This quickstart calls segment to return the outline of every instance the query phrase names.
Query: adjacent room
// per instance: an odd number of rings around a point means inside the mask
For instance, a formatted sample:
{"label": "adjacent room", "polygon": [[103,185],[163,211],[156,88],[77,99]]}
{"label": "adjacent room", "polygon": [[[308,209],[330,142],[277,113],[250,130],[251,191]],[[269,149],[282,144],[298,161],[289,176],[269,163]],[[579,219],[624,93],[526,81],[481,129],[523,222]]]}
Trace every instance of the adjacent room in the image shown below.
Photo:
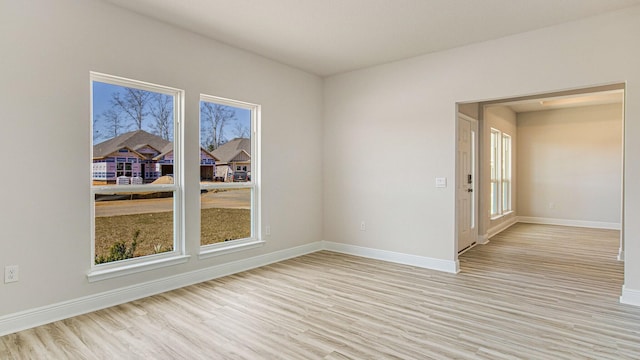
{"label": "adjacent room", "polygon": [[640,190],[633,181],[640,176],[640,97],[639,44],[640,0],[437,1],[433,0],[300,2],[296,1],[50,0],[0,1],[0,114],[4,127],[0,137],[4,168],[0,223],[0,359],[152,358],[157,359],[287,359],[437,358],[486,359],[527,358],[639,358],[640,344]]}
{"label": "adjacent room", "polygon": [[[622,204],[624,101],[624,84],[613,84],[606,86],[492,101],[458,104],[462,123],[474,123],[468,136],[473,137],[472,166],[464,164],[459,155],[457,173],[459,187],[464,197],[473,196],[472,201],[457,208],[459,219],[473,218],[472,221],[459,221],[458,254],[479,243],[486,243],[487,239],[518,222],[621,230]],[[624,244],[620,235],[619,259],[623,260]],[[471,236],[460,233],[466,230],[475,233]],[[458,155],[462,146],[470,146],[458,143]],[[464,130],[458,125],[459,135]],[[477,224],[478,230],[468,224]],[[477,234],[487,234],[478,239]]]}

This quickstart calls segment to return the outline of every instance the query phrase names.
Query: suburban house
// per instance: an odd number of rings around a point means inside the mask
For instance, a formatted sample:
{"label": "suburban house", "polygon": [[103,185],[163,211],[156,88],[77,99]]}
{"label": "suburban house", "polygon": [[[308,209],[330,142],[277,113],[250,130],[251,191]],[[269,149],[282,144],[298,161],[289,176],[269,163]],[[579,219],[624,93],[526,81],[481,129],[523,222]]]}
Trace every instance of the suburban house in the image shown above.
{"label": "suburban house", "polygon": [[[3,155],[0,212],[0,358],[233,359],[640,359],[640,121],[640,0],[375,0],[299,1],[295,0],[189,1],[163,0],[1,0],[0,11],[0,151]],[[147,132],[131,131],[93,146],[94,83],[99,82],[172,96],[176,146]],[[251,112],[250,139],[235,139],[215,150],[201,149],[201,103],[206,101]],[[135,227],[162,215],[162,234],[172,246],[155,248],[149,239],[147,255],[95,264],[96,230],[102,220],[116,251],[140,238]],[[166,197],[96,202],[96,194],[112,196],[118,177],[146,183],[144,191],[172,193]],[[249,235],[204,245],[203,232],[246,223]],[[238,170],[251,172],[251,180],[233,183],[210,181]],[[170,174],[180,182],[153,185],[153,179]]]}
{"label": "suburban house", "polygon": [[246,172],[250,174],[251,170],[251,143],[250,139],[244,138],[236,138],[223,144],[210,153],[218,160],[216,165],[216,178],[223,179],[225,181],[229,181],[233,173],[237,171]]}
{"label": "suburban house", "polygon": [[[93,150],[93,159],[92,178],[94,184],[115,184],[117,179],[122,177],[133,178],[141,178],[143,183],[152,182],[162,176],[174,174],[173,142],[142,130],[128,132],[94,145]],[[201,147],[200,152],[200,174],[201,180],[212,180],[216,170],[216,157]]]}

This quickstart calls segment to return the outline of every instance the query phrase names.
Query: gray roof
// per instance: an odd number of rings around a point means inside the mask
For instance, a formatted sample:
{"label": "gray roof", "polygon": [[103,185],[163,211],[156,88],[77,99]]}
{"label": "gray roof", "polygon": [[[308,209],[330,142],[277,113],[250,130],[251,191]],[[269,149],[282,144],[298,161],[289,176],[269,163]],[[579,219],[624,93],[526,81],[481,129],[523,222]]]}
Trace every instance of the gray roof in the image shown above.
{"label": "gray roof", "polygon": [[131,150],[136,151],[146,146],[150,146],[160,153],[165,153],[171,151],[173,146],[173,143],[155,135],[142,130],[138,130],[134,131],[128,132],[93,146],[93,158],[103,158],[123,148],[127,148]]}
{"label": "gray roof", "polygon": [[[153,159],[159,159],[173,151],[173,142],[164,139],[156,135],[147,132],[143,130],[137,130],[135,131],[128,132],[98,144],[94,145],[93,152],[93,159],[99,159],[104,158],[123,148],[127,148],[135,152],[142,148],[149,146],[156,150],[159,154]],[[219,161],[219,158],[210,152],[201,147],[201,150],[213,156],[216,161]]]}
{"label": "gray roof", "polygon": [[[236,138],[222,145],[215,150],[210,153],[213,155],[223,163],[228,163],[233,161],[234,159],[239,160],[246,160],[250,159],[251,151],[251,143],[250,139],[244,138]],[[242,156],[244,152],[245,156]]]}

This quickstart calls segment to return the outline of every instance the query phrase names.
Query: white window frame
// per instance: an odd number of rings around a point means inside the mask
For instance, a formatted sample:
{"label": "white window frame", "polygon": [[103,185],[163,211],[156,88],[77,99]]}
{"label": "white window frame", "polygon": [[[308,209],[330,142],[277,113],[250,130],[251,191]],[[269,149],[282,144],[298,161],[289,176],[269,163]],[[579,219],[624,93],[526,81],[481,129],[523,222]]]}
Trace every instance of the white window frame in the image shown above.
{"label": "white window frame", "polygon": [[[185,253],[184,216],[184,179],[183,142],[184,94],[184,90],[149,83],[96,72],[90,72],[90,94],[91,110],[90,119],[93,119],[93,85],[94,81],[149,91],[173,96],[174,122],[173,148],[174,162],[174,184],[116,185],[90,185],[91,199],[91,269],[87,275],[90,282],[126,275],[187,262],[189,258]],[[150,192],[150,191],[166,192],[170,191],[174,193],[173,199],[174,203],[173,210],[174,242],[172,251],[102,264],[95,264],[95,194],[102,194]],[[93,159],[93,139],[90,148],[91,155],[89,158]],[[94,134],[92,128],[90,134]]]}
{"label": "white window frame", "polygon": [[200,190],[231,189],[251,189],[251,236],[248,238],[232,240],[213,244],[204,245],[200,245],[199,259],[203,259],[262,246],[266,242],[262,239],[261,230],[260,184],[261,174],[261,170],[260,161],[261,157],[260,146],[260,120],[261,106],[256,104],[209,95],[201,94],[199,105],[201,101],[250,110],[251,114],[251,181],[226,183],[225,182],[200,184]]}
{"label": "white window frame", "polygon": [[512,212],[512,137],[506,133],[494,128],[490,128],[490,161],[493,165],[490,172],[490,216],[492,220],[497,219]]}
{"label": "white window frame", "polygon": [[501,213],[500,208],[500,156],[500,136],[501,132],[497,129],[491,128],[490,137],[490,201],[490,216],[493,218],[500,216]]}
{"label": "white window frame", "polygon": [[504,132],[502,135],[502,171],[501,188],[502,202],[501,200],[502,208],[502,214],[505,215],[512,211],[512,146],[512,137]]}

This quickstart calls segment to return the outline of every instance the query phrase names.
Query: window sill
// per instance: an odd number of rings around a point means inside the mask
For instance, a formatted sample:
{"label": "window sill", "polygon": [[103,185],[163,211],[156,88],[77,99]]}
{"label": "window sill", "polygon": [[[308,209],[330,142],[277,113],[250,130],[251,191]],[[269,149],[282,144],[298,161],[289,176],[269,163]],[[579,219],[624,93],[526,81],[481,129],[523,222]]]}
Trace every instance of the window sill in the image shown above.
{"label": "window sill", "polygon": [[498,220],[511,214],[515,211],[511,210],[501,214],[495,215],[491,217],[490,218],[491,222],[492,221]]}
{"label": "window sill", "polygon": [[252,240],[248,241],[235,244],[225,244],[227,243],[217,244],[201,248],[201,251],[198,256],[199,260],[200,260],[212,257],[219,256],[263,246],[265,242],[264,240]]}
{"label": "window sill", "polygon": [[94,282],[119,277],[156,269],[175,265],[185,263],[189,260],[190,255],[180,255],[171,257],[154,260],[105,269],[98,269],[90,271],[87,276],[89,282]]}

